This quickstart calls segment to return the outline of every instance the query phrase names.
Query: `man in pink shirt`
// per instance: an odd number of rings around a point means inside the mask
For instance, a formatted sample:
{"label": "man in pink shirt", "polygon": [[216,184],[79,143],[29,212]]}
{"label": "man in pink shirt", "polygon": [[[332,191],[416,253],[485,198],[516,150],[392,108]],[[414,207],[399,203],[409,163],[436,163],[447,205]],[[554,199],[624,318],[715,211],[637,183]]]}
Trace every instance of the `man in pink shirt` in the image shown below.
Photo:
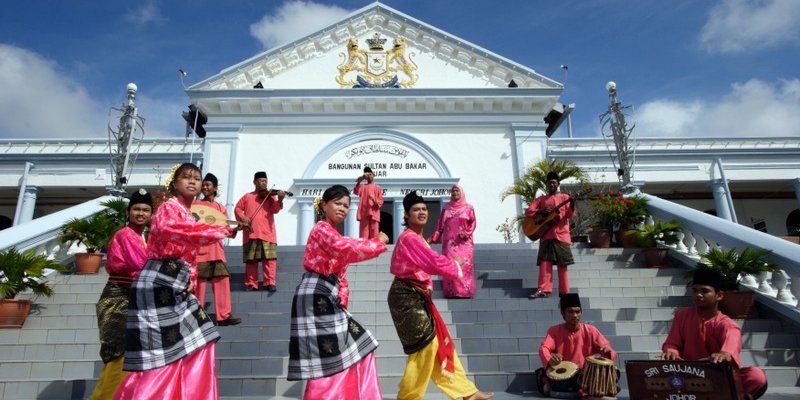
{"label": "man in pink shirt", "polygon": [[246,194],[239,200],[235,208],[235,213],[237,220],[248,226],[244,231],[243,246],[243,259],[246,269],[244,282],[246,290],[259,290],[258,277],[258,262],[262,261],[263,271],[263,285],[266,290],[273,292],[277,291],[275,278],[277,266],[277,238],[275,226],[274,215],[282,210],[285,192],[267,190],[268,181],[266,172],[260,171],[255,173],[253,182],[255,187],[254,191]]}
{"label": "man in pink shirt", "polygon": [[549,391],[545,385],[548,381],[543,371],[549,366],[555,366],[564,360],[572,362],[582,369],[584,365],[586,357],[597,354],[616,361],[617,355],[606,338],[592,325],[581,323],[582,311],[579,295],[575,293],[561,294],[560,303],[561,314],[565,322],[551,327],[539,348],[539,354],[543,367],[535,373],[538,380],[538,386],[542,394],[549,395]]}
{"label": "man in pink shirt", "polygon": [[698,269],[694,275],[691,287],[694,306],[680,309],[676,311],[669,334],[662,347],[661,359],[668,360],[706,360],[713,363],[730,362],[735,371],[733,379],[739,379],[749,399],[759,399],[767,390],[767,379],[763,371],[755,366],[741,368],[740,354],[742,341],[740,325],[718,310],[718,304],[725,294],[720,290],[721,278],[718,273],[705,269]]}
{"label": "man in pink shirt", "polygon": [[[199,248],[196,259],[198,270],[198,280],[195,293],[201,306],[205,307],[206,283],[210,279],[214,298],[217,326],[238,325],[242,320],[233,316],[231,309],[230,282],[230,275],[225,256],[223,242],[220,240],[214,243],[208,244]],[[223,205],[216,201],[218,185],[218,178],[213,174],[208,172],[201,183],[201,192],[204,198],[194,200],[193,204],[200,204],[217,210],[228,219],[227,211]],[[235,237],[236,231],[232,236]]]}
{"label": "man in pink shirt", "polygon": [[[548,297],[552,291],[552,264],[558,264],[559,294],[569,293],[569,286],[567,266],[574,263],[574,261],[570,247],[571,241],[569,222],[575,211],[575,202],[568,194],[558,193],[560,182],[559,175],[555,172],[548,172],[546,179],[546,186],[548,193],[535,199],[525,212],[525,216],[533,218],[540,214],[548,214],[555,211],[558,215],[555,220],[555,224],[541,237],[537,258],[537,264],[539,265],[538,284],[538,289],[530,294],[529,299]],[[571,200],[569,203],[555,210],[556,206],[567,200]]]}
{"label": "man in pink shirt", "polygon": [[[378,238],[380,218],[380,211],[383,204],[382,190],[380,186],[374,183],[374,173],[370,167],[364,167],[364,174],[357,179],[352,193],[360,197],[357,213],[357,219],[360,223],[360,238],[365,239]],[[360,183],[364,180],[368,182],[365,184]]]}

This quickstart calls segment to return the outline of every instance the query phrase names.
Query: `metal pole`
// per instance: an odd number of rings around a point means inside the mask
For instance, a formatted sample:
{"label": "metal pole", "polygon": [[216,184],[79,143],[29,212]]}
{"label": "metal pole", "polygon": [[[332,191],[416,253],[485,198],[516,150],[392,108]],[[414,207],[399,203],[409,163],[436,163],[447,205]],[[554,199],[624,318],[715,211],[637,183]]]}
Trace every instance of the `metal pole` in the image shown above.
{"label": "metal pole", "polygon": [[124,159],[121,170],[121,174],[117,177],[117,181],[114,187],[120,191],[124,191],[127,184],[127,182],[123,182],[123,178],[125,178],[125,170],[127,169],[130,156],[130,149],[133,137],[134,137],[136,126],[136,119],[138,110],[135,106],[134,101],[137,88],[135,84],[128,84],[128,102],[126,111],[129,113],[127,132],[127,142],[124,144],[125,148]]}
{"label": "metal pole", "polygon": [[191,128],[192,128],[192,143],[190,151],[190,163],[194,162],[193,161],[194,147],[195,141],[195,137],[197,134],[195,130],[197,125],[197,123],[199,116],[200,111],[198,108],[195,114],[195,116],[194,123]]}
{"label": "metal pole", "polygon": [[16,226],[19,222],[21,214],[21,210],[24,199],[24,193],[27,188],[27,182],[29,171],[33,168],[35,164],[31,162],[26,161],[23,174],[20,183],[20,188],[18,196],[18,199],[13,222],[13,226]]}
{"label": "metal pole", "polygon": [[720,171],[720,174],[725,190],[726,197],[728,204],[731,216],[732,222],[738,223],[738,221],[734,207],[731,193],[729,187],[727,179],[726,179],[724,167],[723,168],[721,157],[717,157],[716,162]]}

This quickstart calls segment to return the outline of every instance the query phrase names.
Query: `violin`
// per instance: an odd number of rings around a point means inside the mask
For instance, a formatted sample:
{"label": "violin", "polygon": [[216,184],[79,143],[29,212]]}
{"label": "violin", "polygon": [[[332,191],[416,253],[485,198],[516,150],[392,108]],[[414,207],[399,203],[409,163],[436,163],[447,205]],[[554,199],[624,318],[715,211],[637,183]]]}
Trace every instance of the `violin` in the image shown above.
{"label": "violin", "polygon": [[[268,196],[276,195],[280,192],[282,191],[282,190],[276,189],[265,189],[258,192],[262,193],[266,192]],[[287,197],[293,197],[293,192],[283,190],[283,192],[284,192]]]}

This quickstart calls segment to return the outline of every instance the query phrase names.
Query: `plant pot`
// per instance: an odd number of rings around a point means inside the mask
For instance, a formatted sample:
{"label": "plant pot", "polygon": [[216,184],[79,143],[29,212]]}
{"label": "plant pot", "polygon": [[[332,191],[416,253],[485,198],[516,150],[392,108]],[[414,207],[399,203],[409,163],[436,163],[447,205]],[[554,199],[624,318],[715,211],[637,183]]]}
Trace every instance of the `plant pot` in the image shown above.
{"label": "plant pot", "polygon": [[590,240],[589,239],[588,235],[577,235],[571,237],[571,242],[576,243],[586,243]]}
{"label": "plant pot", "polygon": [[800,244],[800,236],[781,236],[782,239],[789,241],[796,244]]}
{"label": "plant pot", "polygon": [[593,248],[610,248],[611,242],[611,233],[610,229],[601,227],[593,227],[589,234],[590,246]]}
{"label": "plant pot", "polygon": [[32,301],[30,300],[2,299],[0,302],[0,328],[9,329],[18,329],[22,327],[30,309]]}
{"label": "plant pot", "polygon": [[666,248],[644,248],[643,251],[644,256],[647,267],[656,268],[662,268],[668,266],[667,259],[670,249]]}
{"label": "plant pot", "polygon": [[743,291],[737,290],[735,291],[724,291],[723,298],[720,302],[719,305],[720,310],[731,318],[739,319],[752,317],[754,306],[754,292],[747,290]]}
{"label": "plant pot", "polygon": [[97,274],[102,263],[103,253],[76,253],[75,258],[76,274]]}
{"label": "plant pot", "polygon": [[627,248],[636,248],[638,247],[636,243],[635,237],[633,234],[629,234],[629,232],[635,232],[635,230],[627,229],[621,229],[616,232],[616,239],[618,247]]}

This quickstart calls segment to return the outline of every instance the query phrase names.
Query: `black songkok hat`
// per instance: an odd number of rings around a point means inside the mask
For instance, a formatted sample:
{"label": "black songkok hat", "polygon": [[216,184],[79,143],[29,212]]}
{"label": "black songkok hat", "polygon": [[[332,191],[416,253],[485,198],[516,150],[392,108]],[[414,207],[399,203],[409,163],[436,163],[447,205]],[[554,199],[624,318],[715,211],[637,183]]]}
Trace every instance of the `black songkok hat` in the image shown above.
{"label": "black songkok hat", "polygon": [[575,307],[581,307],[580,299],[578,293],[566,293],[560,295],[560,309],[563,311],[568,308]]}
{"label": "black songkok hat", "polygon": [[554,180],[553,179],[560,182],[560,178],[558,173],[553,171],[550,172],[549,171],[546,177],[546,181]]}
{"label": "black songkok hat", "polygon": [[363,172],[366,173],[373,173],[373,170],[369,167],[364,167]]}
{"label": "black songkok hat", "polygon": [[214,187],[217,187],[218,185],[218,181],[217,177],[213,174],[211,173],[207,173],[203,179],[204,183],[206,181],[208,181],[212,183]]}
{"label": "black songkok hat", "polygon": [[722,279],[721,275],[716,271],[701,267],[696,270],[693,276],[692,283],[694,285],[704,285],[713,287],[717,291],[719,291],[721,287]]}
{"label": "black songkok hat", "polygon": [[256,180],[262,178],[267,179],[267,175],[266,172],[262,171],[255,172],[253,180]]}
{"label": "black songkok hat", "polygon": [[146,190],[142,188],[138,191],[133,193],[130,197],[128,205],[128,209],[130,212],[131,207],[136,204],[144,204],[149,205],[153,209],[153,202],[151,194],[146,191]]}
{"label": "black songkok hat", "polygon": [[416,191],[411,191],[404,197],[403,202],[404,209],[407,213],[413,205],[420,203],[424,203],[426,201],[422,197],[418,195]]}

